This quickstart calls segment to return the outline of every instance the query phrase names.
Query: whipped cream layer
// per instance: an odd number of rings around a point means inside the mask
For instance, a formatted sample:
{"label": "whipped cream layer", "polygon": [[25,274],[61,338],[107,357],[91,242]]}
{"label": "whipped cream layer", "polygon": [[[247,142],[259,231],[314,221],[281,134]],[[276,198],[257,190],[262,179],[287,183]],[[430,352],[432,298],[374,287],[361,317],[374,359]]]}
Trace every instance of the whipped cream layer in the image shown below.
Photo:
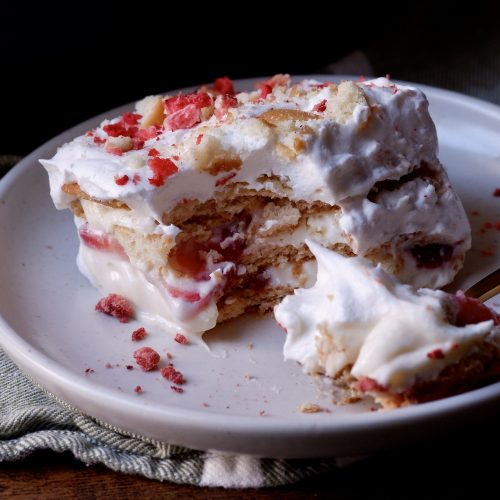
{"label": "whipped cream layer", "polygon": [[450,324],[450,311],[454,309],[449,295],[443,292],[426,289],[416,290],[399,282],[376,266],[359,257],[346,258],[313,242],[307,242],[318,263],[317,281],[312,288],[295,290],[294,295],[286,297],[275,309],[276,320],[287,332],[284,353],[285,359],[300,362],[307,373],[321,373],[336,378],[347,368],[358,380],[369,379],[390,392],[402,392],[416,382],[433,379],[447,366],[474,352],[477,346],[493,328],[493,320],[459,327]]}
{"label": "whipped cream layer", "polygon": [[[392,255],[399,255],[400,269],[393,271],[409,283],[437,287],[449,283],[460,266],[456,263],[420,269],[410,255],[411,241],[400,237],[405,234],[412,241],[420,235],[427,241],[453,245],[453,255],[461,259],[470,245],[470,229],[462,206],[437,158],[437,137],[424,94],[416,88],[395,84],[384,78],[360,83],[347,82],[338,86],[307,80],[291,87],[277,86],[262,99],[257,92],[236,94],[230,108],[219,108],[224,96],[214,98],[215,114],[191,127],[171,130],[164,126],[155,137],[145,140],[141,148],[122,151],[102,146],[109,139],[105,128],[117,124],[120,119],[106,120],[97,129],[62,146],[51,160],[40,160],[49,173],[51,195],[58,209],[67,208],[76,197],[63,191],[63,185],[75,183],[90,197],[104,201],[118,200],[128,206],[137,217],[146,218],[161,231],[166,214],[186,200],[208,200],[231,184],[253,190],[267,190],[295,201],[320,202],[341,208],[339,223],[342,236],[329,244],[347,241],[355,253],[368,256],[382,245],[392,248]],[[378,193],[376,199],[369,195],[385,181],[395,181],[409,175],[422,166],[428,166],[439,179],[440,188],[417,177]],[[160,185],[151,166],[151,151],[173,162],[177,170]],[[212,168],[221,157],[226,163],[223,169]]]}

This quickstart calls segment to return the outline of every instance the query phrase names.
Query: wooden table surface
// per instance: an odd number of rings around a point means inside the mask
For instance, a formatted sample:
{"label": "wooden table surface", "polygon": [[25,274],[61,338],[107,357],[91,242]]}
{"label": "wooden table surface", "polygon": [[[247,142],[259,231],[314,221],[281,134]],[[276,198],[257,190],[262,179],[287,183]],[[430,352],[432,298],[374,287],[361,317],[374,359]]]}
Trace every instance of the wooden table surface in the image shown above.
{"label": "wooden table surface", "polygon": [[87,466],[75,460],[70,453],[57,454],[49,451],[38,451],[23,461],[14,463],[4,463],[0,465],[0,498],[42,498],[68,498],[89,499],[112,498],[128,499],[140,496],[155,498],[226,499],[230,498],[247,499],[274,499],[285,498],[289,500],[308,498],[346,499],[353,498],[447,498],[468,497],[473,498],[492,497],[492,489],[497,487],[500,432],[497,425],[498,415],[491,415],[486,422],[434,440],[402,449],[387,451],[344,467],[330,474],[285,487],[256,490],[231,490],[203,488],[159,482],[141,477],[116,473],[100,465]]}

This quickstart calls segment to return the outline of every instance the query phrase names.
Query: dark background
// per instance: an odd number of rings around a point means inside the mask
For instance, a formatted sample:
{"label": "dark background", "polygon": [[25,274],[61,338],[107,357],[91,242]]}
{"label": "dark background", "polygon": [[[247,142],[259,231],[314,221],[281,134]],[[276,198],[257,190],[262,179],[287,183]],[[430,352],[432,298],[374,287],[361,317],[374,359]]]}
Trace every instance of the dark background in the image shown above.
{"label": "dark background", "polygon": [[[200,7],[187,3],[174,10],[167,1],[159,8],[138,4],[134,7],[93,2],[54,7],[45,1],[36,6],[10,2],[9,6],[0,7],[0,64],[2,92],[2,118],[0,122],[0,154],[24,155],[63,130],[104,111],[147,95],[209,81],[224,75],[236,78],[271,75],[278,72],[303,74],[323,72],[327,65],[359,48],[368,54],[377,75],[390,73],[392,77],[439,85],[465,92],[460,74],[470,70],[464,58],[487,69],[490,57],[500,54],[498,19],[492,7],[466,6],[460,12],[457,7],[446,10],[420,3],[407,6],[392,2],[374,2],[371,8],[354,2],[345,4],[332,3],[329,9],[310,2],[301,8],[281,3],[279,16],[266,4],[210,4]],[[481,95],[481,79],[477,95]]]}

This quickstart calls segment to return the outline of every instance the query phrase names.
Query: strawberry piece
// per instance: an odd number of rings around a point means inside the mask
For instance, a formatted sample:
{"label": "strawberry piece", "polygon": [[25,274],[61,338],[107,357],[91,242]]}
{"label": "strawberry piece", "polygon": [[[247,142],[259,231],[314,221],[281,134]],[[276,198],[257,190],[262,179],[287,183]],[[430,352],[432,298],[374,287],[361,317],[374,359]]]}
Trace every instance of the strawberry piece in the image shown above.
{"label": "strawberry piece", "polygon": [[122,148],[111,146],[107,145],[105,149],[108,153],[119,156],[122,156],[124,152]]}
{"label": "strawberry piece", "polygon": [[106,140],[97,136],[94,136],[93,138],[93,142],[98,145],[103,144],[107,141]]}
{"label": "strawberry piece", "polygon": [[216,99],[215,104],[214,113],[218,120],[222,120],[227,113],[230,107],[235,107],[239,104],[236,98],[230,95],[225,94],[220,96]]}
{"label": "strawberry piece", "polygon": [[148,152],[148,156],[153,157],[159,156],[160,154],[160,153],[157,149],[153,148],[151,148]]}
{"label": "strawberry piece", "polygon": [[112,234],[106,233],[102,233],[91,230],[87,224],[83,224],[79,229],[79,235],[83,243],[87,246],[95,250],[97,250],[116,253],[123,257],[127,258],[125,251],[117,239]]}
{"label": "strawberry piece", "polygon": [[123,176],[116,178],[115,181],[116,184],[122,186],[127,184],[129,180],[129,179],[128,175],[123,175]]}
{"label": "strawberry piece", "polygon": [[167,285],[167,290],[170,296],[175,298],[179,298],[187,302],[193,303],[201,300],[201,297],[198,292],[188,291]]}
{"label": "strawberry piece", "polygon": [[369,377],[363,377],[358,381],[357,385],[357,389],[362,392],[377,391],[382,392],[386,392],[389,388],[387,386],[380,384],[375,380]]}
{"label": "strawberry piece", "polygon": [[183,393],[184,391],[184,389],[180,387],[174,386],[170,386],[171,390],[177,393]]}
{"label": "strawberry piece", "polygon": [[213,89],[220,94],[226,94],[233,95],[235,94],[234,85],[232,80],[226,76],[225,77],[217,78],[214,82]]}
{"label": "strawberry piece", "polygon": [[313,111],[318,112],[324,112],[326,109],[326,102],[327,104],[326,98],[318,103],[313,107]]}
{"label": "strawberry piece", "polygon": [[172,363],[169,366],[162,368],[160,372],[161,374],[165,379],[178,385],[182,385],[186,382],[183,375],[180,371],[176,370]]}
{"label": "strawberry piece", "polygon": [[178,343],[182,345],[188,345],[189,343],[189,341],[183,334],[177,333],[175,336],[174,340]]}
{"label": "strawberry piece", "polygon": [[139,341],[144,339],[147,335],[147,333],[144,327],[140,327],[132,333],[131,337],[132,341]]}
{"label": "strawberry piece", "polygon": [[262,99],[266,99],[267,96],[271,93],[272,93],[272,88],[270,85],[263,83],[257,85],[257,88],[260,89]]}
{"label": "strawberry piece", "polygon": [[133,309],[129,302],[123,297],[117,294],[109,294],[108,296],[100,300],[95,306],[95,310],[117,318],[120,322],[124,323],[128,322],[133,315]]}
{"label": "strawberry piece", "polygon": [[458,291],[453,297],[455,303],[458,307],[455,323],[456,326],[464,326],[470,324],[474,324],[489,320],[493,320],[495,325],[500,325],[500,317],[492,310],[478,300],[465,295],[463,291]]}
{"label": "strawberry piece", "polygon": [[174,131],[180,129],[187,129],[191,128],[201,121],[201,116],[200,109],[194,104],[190,104],[170,114],[166,117],[164,124],[166,129]]}
{"label": "strawberry piece", "polygon": [[144,371],[150,371],[156,368],[160,361],[160,355],[155,350],[150,347],[143,347],[133,352],[133,356],[138,366]]}
{"label": "strawberry piece", "polygon": [[140,140],[145,141],[155,138],[161,133],[161,127],[157,125],[153,125],[145,129],[138,129],[135,133],[135,138]]}
{"label": "strawberry piece", "polygon": [[153,178],[148,179],[150,184],[157,186],[162,186],[167,178],[174,174],[178,172],[178,168],[172,160],[164,158],[157,157],[153,157],[148,160],[148,164],[153,172]]}
{"label": "strawberry piece", "polygon": [[131,126],[136,125],[137,125],[139,121],[142,117],[142,115],[134,113],[129,112],[125,112],[122,116],[121,121],[127,125]]}
{"label": "strawberry piece", "polygon": [[427,357],[434,360],[437,359],[444,359],[445,357],[445,355],[442,350],[442,349],[437,348],[439,349],[436,349],[427,353]]}
{"label": "strawberry piece", "polygon": [[198,109],[206,107],[211,106],[212,100],[210,96],[205,92],[196,92],[189,94],[182,94],[182,93],[177,96],[169,98],[164,101],[164,106],[167,113],[168,114],[174,113],[183,109],[188,106],[193,105]]}

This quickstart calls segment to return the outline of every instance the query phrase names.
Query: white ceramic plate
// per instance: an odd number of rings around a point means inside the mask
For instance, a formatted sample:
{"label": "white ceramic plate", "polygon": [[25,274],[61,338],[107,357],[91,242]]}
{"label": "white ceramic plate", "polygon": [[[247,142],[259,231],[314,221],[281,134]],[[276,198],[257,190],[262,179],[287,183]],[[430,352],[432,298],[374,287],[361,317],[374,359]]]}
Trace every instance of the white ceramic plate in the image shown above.
{"label": "white ceramic plate", "polygon": [[[137,321],[124,325],[93,310],[100,296],[76,269],[77,238],[69,212],[56,212],[49,197],[47,176],[37,159],[51,157],[58,146],[98,124],[102,119],[132,108],[125,106],[80,125],[58,136],[28,156],[0,182],[0,342],[4,349],[24,371],[47,390],[85,413],[129,432],[199,449],[215,449],[273,457],[316,457],[365,453],[431,436],[442,429],[461,425],[500,405],[500,384],[436,402],[389,412],[372,412],[366,404],[334,407],[326,393],[295,364],[282,361],[283,333],[272,320],[246,319],[228,324],[207,336],[212,352],[201,346],[181,346],[166,335],[151,329],[149,338],[139,344],[130,341],[130,332],[141,325]],[[500,108],[462,95],[426,87],[440,139],[441,157],[470,215],[476,209],[480,215],[471,216],[474,229],[474,247],[468,256],[466,268],[457,279],[457,286],[468,286],[500,265],[500,256],[495,246],[499,232],[491,228],[483,234],[477,231],[482,222],[500,220],[500,199],[492,196],[493,189],[500,186]],[[158,372],[144,373],[137,369],[127,370],[125,365],[134,365],[132,353],[139,345],[149,345],[163,353],[170,351],[177,367],[188,380],[183,394],[176,394]],[[296,409],[307,401],[330,409],[332,413],[302,414]],[[252,86],[255,80],[239,82],[238,88]],[[143,388],[143,394],[133,393],[136,384]],[[105,368],[106,363],[120,366]]]}

